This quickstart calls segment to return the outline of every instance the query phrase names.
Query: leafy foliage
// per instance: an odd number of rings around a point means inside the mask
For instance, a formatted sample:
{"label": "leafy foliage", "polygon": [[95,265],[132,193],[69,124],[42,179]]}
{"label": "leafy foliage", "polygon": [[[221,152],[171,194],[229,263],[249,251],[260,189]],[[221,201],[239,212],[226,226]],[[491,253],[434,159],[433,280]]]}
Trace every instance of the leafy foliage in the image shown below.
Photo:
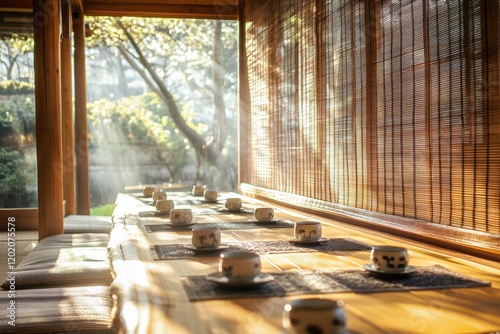
{"label": "leafy foliage", "polygon": [[0,81],[0,95],[4,95],[25,94],[34,94],[34,85],[30,83],[20,81],[10,80]]}
{"label": "leafy foliage", "polygon": [[0,82],[0,142],[1,146],[0,153],[0,207],[33,207],[37,206],[36,187],[36,157],[34,151],[35,134],[36,130],[34,97],[32,93],[34,89],[33,85],[24,82],[8,80]]}
{"label": "leafy foliage", "polygon": [[105,205],[100,205],[90,208],[90,215],[93,216],[112,216],[112,214],[114,210],[114,204],[103,204]]}
{"label": "leafy foliage", "polygon": [[5,78],[10,80],[13,76],[15,67],[25,66],[19,58],[23,58],[21,55],[32,53],[34,49],[34,40],[31,34],[3,34],[0,35],[0,51],[1,55],[0,60],[0,74]]}
{"label": "leafy foliage", "polygon": [[[105,150],[112,156],[129,156],[131,148],[136,148],[156,158],[157,162],[166,166],[174,179],[188,163],[192,163],[194,153],[192,149],[166,114],[164,105],[155,93],[146,93],[142,95],[125,98],[118,101],[101,100],[88,104],[89,142],[91,148]],[[187,108],[181,112],[186,119],[192,119],[194,116],[191,109]],[[200,123],[196,125],[201,128],[204,124]]]}
{"label": "leafy foliage", "polygon": [[0,100],[0,141],[6,136],[12,136],[17,143],[22,142],[28,143],[33,142],[36,130],[35,115],[34,95],[15,95],[4,101]]}
{"label": "leafy foliage", "polygon": [[[221,24],[208,20],[181,20],[176,19],[95,17],[88,20],[94,36],[86,42],[94,52],[91,57],[98,59],[104,46],[114,48],[117,58],[124,59],[128,65],[160,99],[164,106],[164,115],[168,115],[168,121],[173,123],[172,130],[182,133],[195,153],[198,167],[204,166],[205,171],[212,169],[224,169],[223,175],[232,175],[236,173],[235,160],[233,156],[227,162],[224,151],[236,149],[236,117],[227,116],[236,114],[237,54],[236,22],[228,21]],[[214,70],[223,75],[223,81],[214,80]],[[215,57],[216,50],[222,53],[222,60]],[[196,110],[192,113],[186,118],[187,110]],[[236,187],[234,182],[227,190]],[[212,173],[197,173],[208,175]]]}
{"label": "leafy foliage", "polygon": [[0,171],[0,207],[4,208],[9,207],[31,207],[36,206],[36,199],[35,194],[30,194],[26,186],[29,182],[30,176],[30,172],[29,164],[18,151],[9,151],[4,149],[0,149]]}

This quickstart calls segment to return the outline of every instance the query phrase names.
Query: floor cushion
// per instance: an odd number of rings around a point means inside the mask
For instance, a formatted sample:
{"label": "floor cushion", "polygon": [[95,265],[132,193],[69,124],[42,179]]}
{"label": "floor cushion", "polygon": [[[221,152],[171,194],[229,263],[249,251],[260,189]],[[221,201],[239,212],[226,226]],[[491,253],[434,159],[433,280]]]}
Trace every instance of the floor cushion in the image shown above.
{"label": "floor cushion", "polygon": [[9,295],[9,291],[0,291],[0,305],[3,305],[6,315],[0,323],[0,333],[101,333],[114,333],[111,329],[111,312],[113,305],[113,300],[107,286],[92,286],[88,287],[72,287],[19,290],[15,292],[15,298]]}
{"label": "floor cushion", "polygon": [[112,218],[109,216],[100,216],[78,215],[69,215],[64,218],[64,233],[72,234],[73,233],[109,233],[112,225]]}

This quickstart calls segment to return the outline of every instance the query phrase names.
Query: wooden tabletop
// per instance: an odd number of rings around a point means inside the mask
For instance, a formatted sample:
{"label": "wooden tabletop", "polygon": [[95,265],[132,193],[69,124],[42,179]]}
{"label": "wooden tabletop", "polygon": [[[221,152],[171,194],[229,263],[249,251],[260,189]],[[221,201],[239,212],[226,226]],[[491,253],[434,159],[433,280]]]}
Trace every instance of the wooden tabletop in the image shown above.
{"label": "wooden tabletop", "polygon": [[[219,334],[250,333],[283,333],[282,316],[284,304],[294,299],[308,297],[342,300],[347,316],[347,327],[351,333],[492,333],[500,331],[500,265],[492,262],[372,230],[365,229],[289,208],[230,193],[219,194],[221,198],[238,196],[243,198],[243,206],[250,211],[257,207],[271,206],[276,210],[275,218],[293,221],[310,220],[321,221],[323,228],[323,236],[331,238],[350,238],[372,245],[386,244],[404,246],[410,252],[410,264],[416,268],[437,265],[473,278],[490,282],[492,286],[467,288],[453,288],[414,291],[361,293],[349,292],[277,297],[240,298],[190,302],[182,284],[182,276],[209,275],[217,270],[218,257],[202,257],[155,261],[150,245],[184,244],[189,245],[191,241],[191,230],[147,233],[144,225],[162,225],[169,220],[163,217],[140,217],[138,213],[151,212],[155,210],[151,203],[139,193],[120,193],[117,197],[114,215],[114,227],[111,234],[110,253],[111,263],[115,280],[112,287],[117,298],[115,323],[122,333],[215,333]],[[261,255],[262,271],[268,273],[286,272],[292,270],[315,270],[362,269],[363,264],[369,263],[369,251],[286,253]],[[287,240],[293,237],[293,228],[258,228],[254,229],[221,230],[222,242]],[[178,203],[177,207],[190,207],[195,210],[223,208],[223,204],[194,204],[186,199],[203,199],[191,197],[186,193],[168,192],[168,197]],[[194,220],[200,225],[204,223],[250,220],[252,215],[218,214],[195,215]]]}

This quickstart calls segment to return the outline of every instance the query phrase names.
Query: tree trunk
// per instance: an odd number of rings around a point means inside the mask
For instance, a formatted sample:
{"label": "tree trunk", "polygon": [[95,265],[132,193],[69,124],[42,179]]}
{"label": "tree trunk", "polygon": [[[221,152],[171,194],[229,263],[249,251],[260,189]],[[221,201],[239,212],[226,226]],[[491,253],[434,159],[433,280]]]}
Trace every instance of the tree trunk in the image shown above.
{"label": "tree trunk", "polygon": [[[212,164],[216,162],[219,154],[214,150],[207,150],[207,145],[205,139],[189,126],[183,118],[174,100],[173,96],[159,77],[151,65],[144,56],[138,45],[133,37],[126,29],[118,19],[117,23],[127,37],[131,44],[137,54],[139,63],[141,64],[145,71],[143,71],[128,53],[128,52],[124,46],[118,48],[132,67],[136,69],[145,80],[149,87],[159,95],[167,107],[168,112],[172,120],[186,137],[194,148],[196,155],[203,159],[207,159]],[[150,76],[146,78],[146,72]]]}
{"label": "tree trunk", "polygon": [[214,110],[213,123],[214,149],[220,152],[224,146],[227,137],[226,124],[226,116],[224,99],[223,94],[223,90],[224,76],[222,64],[222,42],[221,38],[222,28],[222,22],[215,19],[214,24],[213,50],[212,71],[212,86],[213,98],[212,96]]}

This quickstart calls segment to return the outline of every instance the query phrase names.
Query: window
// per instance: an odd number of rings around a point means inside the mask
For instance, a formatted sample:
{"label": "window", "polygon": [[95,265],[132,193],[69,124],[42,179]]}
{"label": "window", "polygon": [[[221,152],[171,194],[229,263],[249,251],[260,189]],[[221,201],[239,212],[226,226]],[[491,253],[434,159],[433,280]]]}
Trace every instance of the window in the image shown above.
{"label": "window", "polygon": [[[500,183],[499,172],[500,140],[498,136],[500,115],[498,80],[499,72],[498,2],[433,0],[429,1],[364,1],[360,0],[320,1],[306,8],[298,1],[288,0],[271,5],[264,1],[254,1],[246,3],[246,40],[251,110],[253,160],[249,163],[250,175],[244,182],[259,187],[316,199],[346,210],[356,209],[367,217],[374,212],[411,220],[499,234]],[[269,152],[280,152],[275,159],[268,159]],[[266,128],[278,130],[264,133]],[[265,28],[265,38],[259,33]]]}

